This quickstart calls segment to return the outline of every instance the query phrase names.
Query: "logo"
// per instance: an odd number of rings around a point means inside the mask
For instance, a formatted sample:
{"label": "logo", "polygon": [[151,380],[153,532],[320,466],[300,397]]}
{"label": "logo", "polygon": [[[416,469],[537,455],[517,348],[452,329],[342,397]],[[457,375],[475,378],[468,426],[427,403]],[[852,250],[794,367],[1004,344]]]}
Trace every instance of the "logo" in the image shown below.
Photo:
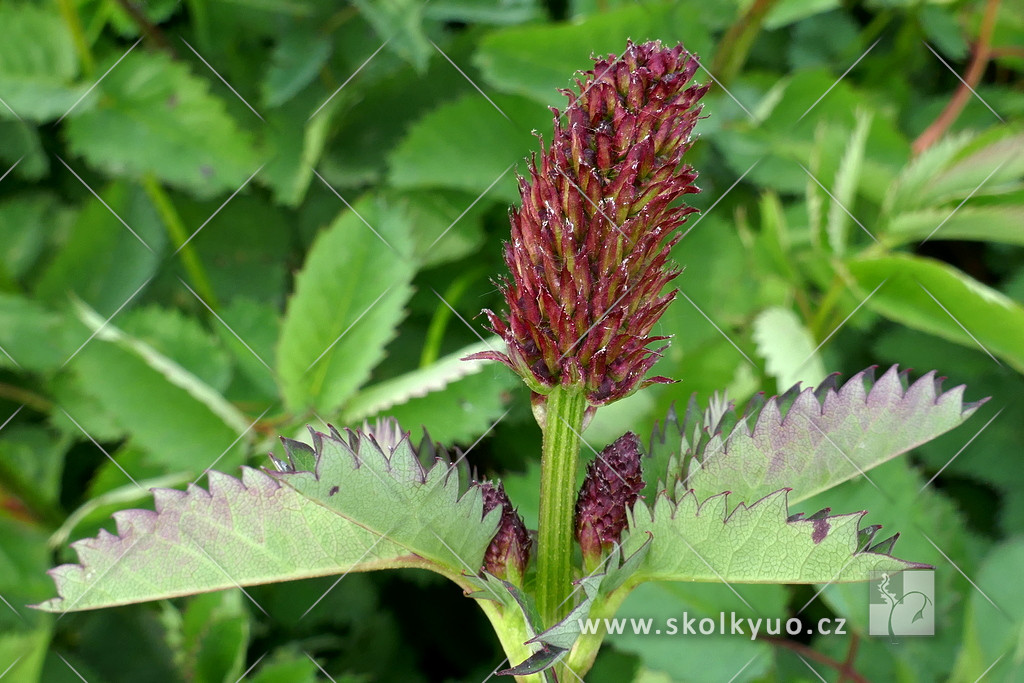
{"label": "logo", "polygon": [[901,572],[873,572],[869,587],[869,634],[875,636],[934,636],[934,570],[906,570]]}

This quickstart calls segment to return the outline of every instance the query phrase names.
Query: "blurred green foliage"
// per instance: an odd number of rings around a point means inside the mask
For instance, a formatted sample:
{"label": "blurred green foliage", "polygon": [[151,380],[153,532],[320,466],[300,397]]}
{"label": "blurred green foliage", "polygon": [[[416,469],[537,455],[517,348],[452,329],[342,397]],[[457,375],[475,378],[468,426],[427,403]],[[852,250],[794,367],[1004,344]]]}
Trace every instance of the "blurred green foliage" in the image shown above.
{"label": "blurred green foliage", "polygon": [[[1024,213],[1024,14],[1016,3],[993,0],[839,2],[831,0],[633,2],[622,0],[354,0],[350,5],[299,0],[5,0],[0,6],[0,459],[0,676],[6,681],[315,681],[482,680],[504,663],[481,614],[451,586],[415,571],[300,582],[53,618],[25,607],[53,594],[46,568],[75,558],[65,542],[112,529],[111,512],[152,504],[147,489],[196,481],[206,469],[263,463],[276,435],[300,436],[305,425],[348,424],[384,411],[444,442],[461,444],[481,475],[500,475],[529,522],[535,514],[539,438],[523,388],[500,366],[465,374],[450,355],[481,340],[480,308],[501,306],[494,285],[516,181],[575,71],[589,67],[589,55],[621,51],[627,38],[682,42],[704,60],[702,78],[715,80],[691,155],[704,191],[674,257],[686,270],[659,333],[675,336],[656,372],[682,381],[649,389],[599,413],[585,437],[596,450],[627,429],[649,431],[671,404],[726,388],[734,400],[878,363],[938,370],[990,402],[972,425],[790,510],[861,510],[903,532],[902,556],[937,566],[937,636],[894,643],[865,636],[866,587],[828,586],[803,615],[846,617],[850,634],[778,643],[725,638],[611,637],[588,681],[812,680],[835,680],[848,654],[863,680],[1019,680],[1018,640],[1024,617],[1017,585],[1024,520],[1024,470],[1016,464],[1024,431]],[[628,614],[654,617],[750,610],[782,616],[796,613],[818,592],[779,586],[650,585],[627,601]]]}

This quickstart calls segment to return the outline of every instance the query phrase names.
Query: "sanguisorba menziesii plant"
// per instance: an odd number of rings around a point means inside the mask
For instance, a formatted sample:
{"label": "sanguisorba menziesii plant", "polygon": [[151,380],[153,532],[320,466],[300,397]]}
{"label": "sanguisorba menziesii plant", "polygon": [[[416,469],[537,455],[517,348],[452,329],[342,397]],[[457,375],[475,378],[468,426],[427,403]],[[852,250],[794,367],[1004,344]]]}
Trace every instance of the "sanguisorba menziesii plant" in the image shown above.
{"label": "sanguisorba menziesii plant", "polygon": [[644,581],[823,583],[867,580],[873,572],[896,572],[923,566],[891,556],[895,538],[874,539],[879,526],[859,527],[863,514],[790,514],[789,505],[824,491],[961,424],[979,405],[963,403],[963,386],[945,392],[932,372],[912,383],[905,372],[860,372],[841,387],[834,376],[815,389],[794,388],[779,397],[756,396],[745,409],[700,410],[693,398],[681,419],[672,411],[645,446],[632,432],[607,445],[586,470],[581,489],[577,486],[581,435],[592,412],[650,385],[672,380],[648,375],[659,357],[654,325],[673,299],[670,283],[680,272],[668,259],[690,209],[680,199],[696,191],[694,170],[683,162],[707,87],[693,82],[699,61],[683,47],[628,43],[623,55],[601,58],[577,80],[564,113],[555,111],[554,135],[520,181],[522,205],[511,212],[511,236],[503,252],[511,275],[499,283],[508,307],[506,316],[485,312],[506,347],[473,355],[506,364],[526,381],[543,438],[536,545],[500,482],[470,482],[463,458],[425,439],[416,447],[392,419],[356,430],[311,432],[311,446],[288,438],[273,470],[244,468],[240,478],[209,471],[208,489],[154,490],[155,511],[129,510],[116,513],[117,532],[73,543],[80,562],[52,569],[59,596],[38,607],[55,612],[97,608],[254,584],[357,571],[409,567],[433,570],[459,585],[486,613],[512,665],[502,672],[527,680],[573,680],[590,669],[606,633],[582,629],[583,620],[611,617],[631,590]]}

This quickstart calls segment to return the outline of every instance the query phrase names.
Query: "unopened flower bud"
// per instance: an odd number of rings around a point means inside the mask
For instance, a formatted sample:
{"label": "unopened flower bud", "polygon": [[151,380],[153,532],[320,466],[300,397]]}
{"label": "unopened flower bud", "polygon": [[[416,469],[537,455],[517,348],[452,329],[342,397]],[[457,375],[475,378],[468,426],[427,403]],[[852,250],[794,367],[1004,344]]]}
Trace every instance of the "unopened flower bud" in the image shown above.
{"label": "unopened flower bud", "polygon": [[575,512],[575,533],[582,550],[585,563],[589,568],[598,565],[602,554],[612,549],[619,540],[627,522],[627,512],[634,505],[645,485],[642,477],[641,458],[641,443],[634,433],[628,432],[603,450],[589,466],[577,500]]}
{"label": "unopened flower bud", "polygon": [[497,577],[521,585],[528,564],[532,541],[521,517],[514,509],[501,483],[482,482],[478,484],[483,497],[483,513],[485,517],[494,508],[501,507],[501,517],[497,531],[485,552],[483,569]]}

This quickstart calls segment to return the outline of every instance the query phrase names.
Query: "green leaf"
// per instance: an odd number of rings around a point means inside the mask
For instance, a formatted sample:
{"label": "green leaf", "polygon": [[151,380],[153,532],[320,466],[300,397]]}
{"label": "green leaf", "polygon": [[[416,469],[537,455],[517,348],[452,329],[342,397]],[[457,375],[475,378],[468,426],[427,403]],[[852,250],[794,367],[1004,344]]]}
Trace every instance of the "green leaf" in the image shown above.
{"label": "green leaf", "polygon": [[183,669],[187,678],[198,683],[221,683],[238,680],[245,672],[246,654],[249,643],[250,626],[242,592],[238,590],[229,590],[219,593],[202,595],[192,598],[181,615],[179,651],[184,655]]}
{"label": "green leaf", "polygon": [[311,82],[326,62],[331,53],[331,43],[327,38],[304,25],[292,25],[282,32],[270,54],[270,65],[260,86],[263,103],[270,108],[275,108],[286,102]]}
{"label": "green leaf", "polygon": [[[248,431],[249,421],[237,409],[225,400],[220,394],[192,372],[145,341],[128,335],[83,305],[79,305],[78,312],[84,323],[92,329],[96,339],[110,342],[138,357],[148,366],[159,373],[171,384],[182,389],[223,420],[225,424],[241,432]],[[184,359],[194,368],[199,361],[195,356],[197,348],[187,346],[209,344],[209,339],[201,339],[202,331],[185,323],[183,318],[177,318],[178,329],[173,332],[180,334],[176,339],[168,334],[170,330],[166,328],[161,330],[160,342],[173,350],[178,357]],[[164,326],[176,317],[158,314],[155,318],[150,315],[138,318],[138,324],[143,330],[155,331],[150,325]],[[206,352],[211,352],[207,345]]]}
{"label": "green leaf", "polygon": [[155,351],[181,367],[217,392],[222,392],[227,386],[231,373],[231,367],[228,354],[197,319],[183,315],[180,311],[152,306],[146,306],[125,312],[118,319],[120,329],[130,337],[145,343]]}
{"label": "green leaf", "polygon": [[[790,489],[789,500],[794,503],[835,486],[955,427],[975,412],[980,403],[963,404],[963,385],[942,393],[940,382],[931,371],[908,387],[907,372],[899,373],[894,365],[876,382],[873,369],[858,373],[837,390],[835,375],[816,389],[793,388],[781,397],[756,397],[742,416],[726,410],[723,419],[712,419],[697,442],[690,442],[691,435],[682,432],[680,451],[685,462],[691,460],[685,486],[706,495],[729,490],[738,501],[753,502],[784,487]],[[669,449],[675,445],[670,438]]]}
{"label": "green leaf", "polygon": [[99,192],[101,199],[89,198],[75,220],[66,242],[42,273],[35,287],[35,294],[45,301],[61,305],[66,304],[69,293],[73,293],[105,316],[111,315],[153,277],[159,265],[166,238],[158,216],[142,190],[133,184],[115,181]]}
{"label": "green leaf", "polygon": [[69,324],[66,316],[49,310],[30,299],[16,295],[0,294],[0,368],[15,369],[19,368],[39,372],[50,372],[58,369],[82,341],[79,337],[81,331],[78,326]]}
{"label": "green leaf", "polygon": [[309,408],[330,414],[343,405],[369,376],[371,370],[384,355],[384,348],[403,314],[403,308],[411,293],[412,264],[406,255],[410,249],[408,224],[405,215],[371,197],[357,201],[352,210],[342,212],[330,227],[321,233],[311,248],[304,267],[297,277],[295,293],[288,303],[277,353],[279,377],[286,402],[293,411]]}
{"label": "green leaf", "polygon": [[758,354],[766,360],[766,372],[776,379],[777,387],[787,388],[802,382],[807,385],[814,385],[824,380],[827,375],[822,358],[817,354],[813,338],[800,319],[788,308],[775,307],[764,310],[753,322],[753,336],[758,348]]}
{"label": "green leaf", "polygon": [[409,425],[429,427],[431,437],[445,443],[471,444],[484,435],[508,412],[509,397],[521,384],[519,377],[507,369],[493,365],[482,372],[459,379],[438,391],[393,407],[387,413]]}
{"label": "green leaf", "polygon": [[333,114],[344,105],[344,100],[339,97],[334,99],[310,120],[298,123],[309,116],[309,108],[301,98],[291,101],[279,109],[269,112],[266,116],[268,126],[264,143],[267,153],[272,156],[257,178],[260,184],[271,188],[277,201],[288,206],[297,206],[305,196],[314,175],[314,169],[320,161],[330,131],[334,123]]}
{"label": "green leaf", "polygon": [[651,549],[632,581],[636,582],[650,580],[743,583],[819,583],[867,581],[872,571],[895,571],[924,566],[897,559],[887,554],[887,550],[873,551],[870,546],[876,528],[860,529],[863,512],[841,515],[818,514],[806,519],[789,517],[786,488],[770,494],[751,504],[740,503],[734,506],[729,502],[730,493],[721,493],[701,501],[691,489],[675,503],[665,494],[660,494],[651,509],[641,500],[634,508],[628,538],[623,543],[624,549],[633,548],[652,534]]}
{"label": "green leaf", "polygon": [[[0,118],[18,117],[43,121],[64,116],[90,88],[72,83],[78,74],[78,63],[70,33],[58,14],[43,7],[24,2],[5,2],[0,7],[0,26],[4,26],[5,38],[0,43],[0,92],[7,106],[0,105]],[[82,111],[92,104],[96,98],[91,96],[79,103],[75,111]]]}
{"label": "green leaf", "polygon": [[879,235],[887,245],[895,246],[927,239],[952,240],[995,241],[1024,247],[1024,206],[1017,204],[1006,205],[978,206],[967,205],[957,210],[949,208],[929,208],[898,214],[888,221],[883,235]]}
{"label": "green leaf", "polygon": [[100,104],[94,109],[69,119],[66,131],[70,148],[95,167],[115,176],[140,176],[149,172],[164,182],[200,196],[236,191],[259,166],[250,135],[244,132],[226,112],[224,103],[208,93],[208,82],[193,75],[184,63],[173,61],[165,54],[138,50],[130,53],[103,79],[97,89],[103,93]]}
{"label": "green leaf", "polygon": [[1019,372],[1024,372],[1024,307],[997,291],[975,280],[958,269],[931,259],[902,254],[855,259],[847,263],[848,270],[865,294],[879,288],[867,301],[867,307],[903,325],[934,334],[972,349],[980,348],[992,357],[1004,360]]}
{"label": "green leaf", "polygon": [[1005,192],[1007,188],[1019,185],[1020,176],[1024,174],[1024,160],[1018,152],[1024,141],[1024,133],[1014,127],[1000,126],[980,136],[961,134],[944,138],[909,164],[890,188],[885,200],[885,208],[890,211],[906,211],[914,209],[928,209],[944,202],[951,203],[950,212],[960,201],[970,197],[978,197]]}
{"label": "green leaf", "polygon": [[418,0],[354,0],[354,4],[379,37],[386,42],[390,50],[412,65],[421,73],[425,70],[428,59],[432,56],[434,49],[424,31],[423,22],[424,4]]}
{"label": "green leaf", "polygon": [[[511,203],[517,199],[518,192],[512,168],[538,146],[532,130],[548,130],[551,124],[550,111],[522,97],[491,96],[498,109],[478,93],[471,92],[430,112],[412,125],[406,137],[392,152],[389,159],[391,185],[401,189],[444,188],[462,190],[477,196],[489,190],[488,197]],[[466,140],[471,144],[451,144],[455,140]]]}
{"label": "green leaf", "polygon": [[[564,107],[566,99],[557,89],[570,87],[573,73],[592,68],[591,55],[621,54],[629,37],[638,42],[659,38],[673,45],[682,41],[688,50],[707,57],[711,50],[711,30],[726,25],[732,18],[732,8],[699,2],[631,4],[587,16],[577,21],[556,24],[517,26],[491,32],[483,38],[474,61],[487,81],[499,90],[529,97],[546,106]],[[538,130],[548,130],[546,125]]]}
{"label": "green leaf", "polygon": [[0,203],[0,282],[9,278],[18,279],[30,274],[52,234],[62,228],[69,213],[62,208],[53,194],[23,192]]}
{"label": "green leaf", "polygon": [[343,413],[343,422],[354,423],[379,414],[392,407],[443,389],[461,378],[481,372],[488,363],[484,361],[462,359],[474,353],[487,350],[501,344],[500,338],[492,337],[487,340],[465,347],[454,353],[439,359],[430,365],[372,385],[361,390],[350,398]]}
{"label": "green leaf", "polygon": [[75,358],[71,366],[81,379],[82,385],[107,412],[161,463],[175,471],[201,471],[217,462],[238,464],[243,456],[244,435],[249,434],[250,420],[200,379],[144,342],[131,338],[84,307],[80,309],[81,318],[95,331],[95,337]]}
{"label": "green leaf", "polygon": [[1018,579],[1024,556],[1024,543],[1019,539],[1010,539],[997,546],[988,556],[976,574],[976,590],[970,593],[967,617],[964,622],[964,647],[951,681],[972,681],[982,677],[996,681],[1016,681],[1024,674],[1024,667],[1017,656],[1006,656],[1015,652],[1024,623],[1024,605]]}
{"label": "green leaf", "polygon": [[[485,550],[497,528],[500,512],[493,511],[484,518],[482,497],[475,486],[460,498],[459,474],[441,461],[425,472],[406,438],[385,452],[369,437],[314,434],[314,448],[287,440],[288,462],[276,461],[289,470],[273,475],[243,467],[241,480],[210,470],[208,491],[191,485],[187,491],[154,489],[156,511],[132,510],[115,513],[118,535],[102,534],[73,543],[81,564],[61,566],[51,571],[60,595],[37,606],[46,611],[71,611],[146,601],[234,587],[350,572],[407,566],[427,568],[458,581],[462,571],[478,572]],[[315,471],[295,471],[296,463],[312,465]]]}
{"label": "green leaf", "polygon": [[856,113],[856,125],[847,144],[846,149],[837,169],[832,191],[834,197],[830,203],[826,227],[830,247],[833,252],[841,256],[845,252],[848,241],[849,224],[853,221],[847,213],[854,205],[864,159],[865,146],[868,133],[871,127],[872,116],[869,110],[858,109]]}

